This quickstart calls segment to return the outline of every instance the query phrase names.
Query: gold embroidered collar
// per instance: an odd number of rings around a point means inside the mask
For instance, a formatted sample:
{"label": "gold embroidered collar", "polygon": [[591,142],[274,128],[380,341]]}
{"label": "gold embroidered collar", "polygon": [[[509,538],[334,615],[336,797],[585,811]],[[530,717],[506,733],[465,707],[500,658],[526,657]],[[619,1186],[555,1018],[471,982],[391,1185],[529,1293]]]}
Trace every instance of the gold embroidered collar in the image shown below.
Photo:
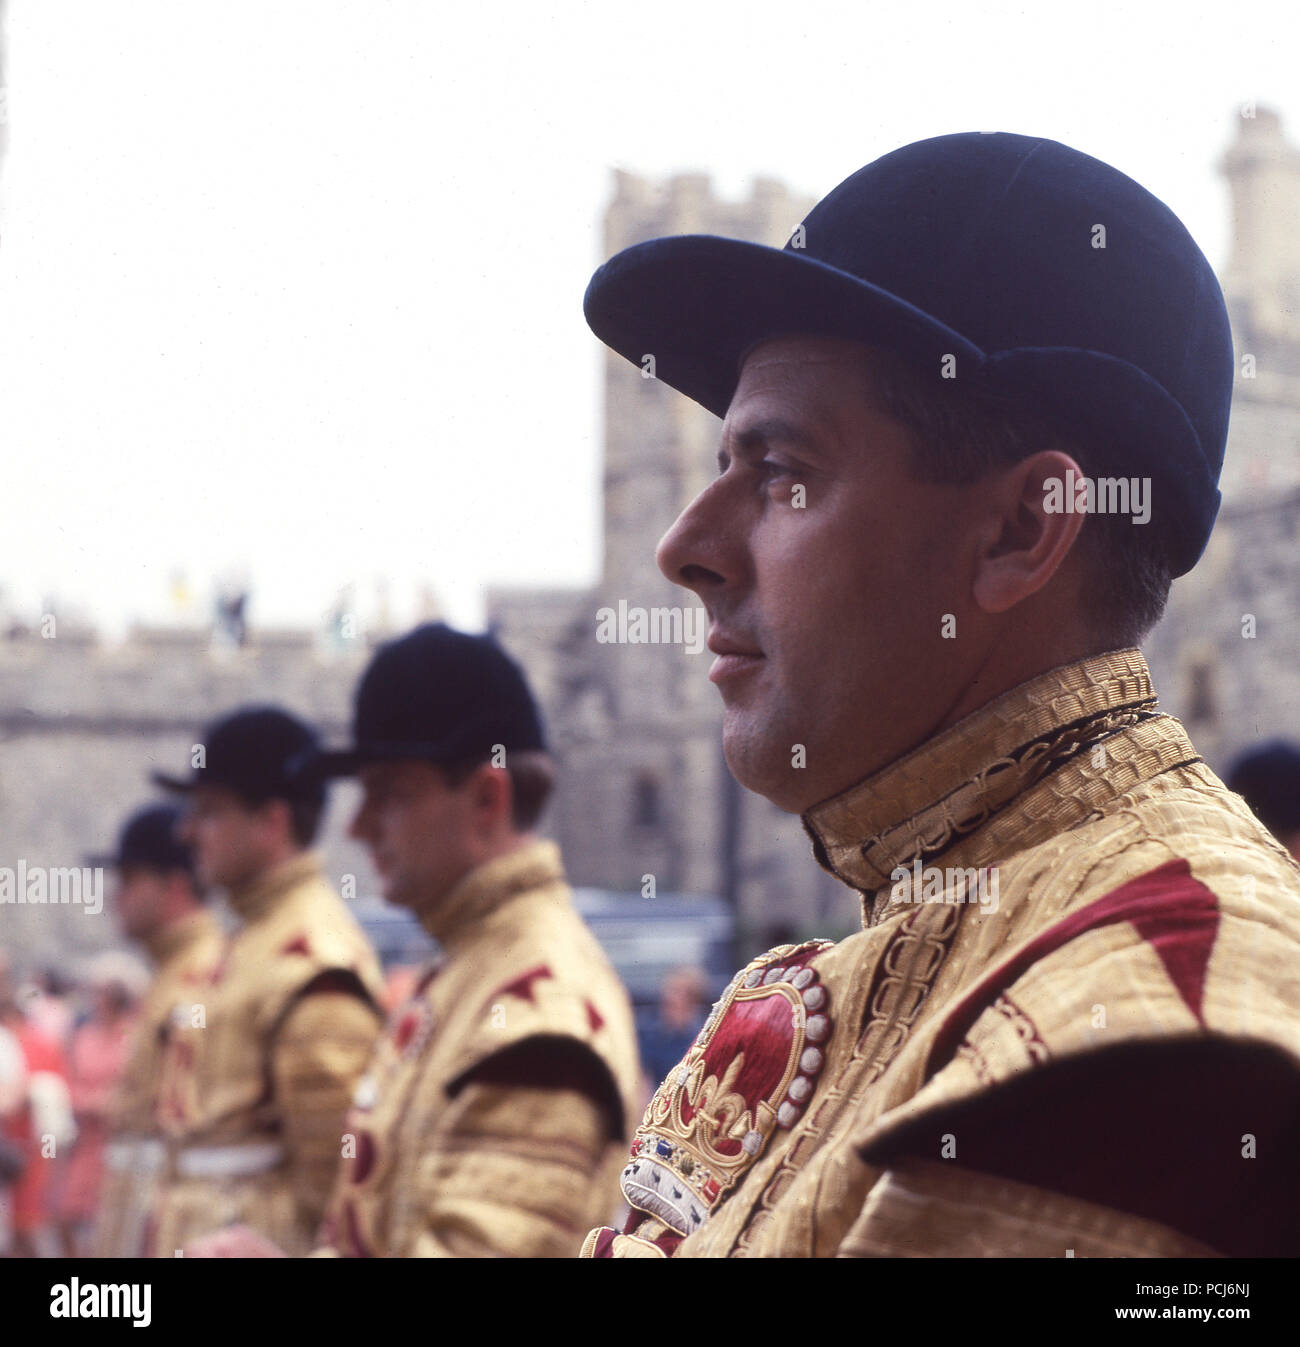
{"label": "gold embroidered collar", "polygon": [[423,925],[447,952],[467,940],[486,918],[512,899],[555,882],[563,882],[565,877],[560,851],[554,842],[538,840],[491,860],[469,872],[441,902],[416,914]]}
{"label": "gold embroidered collar", "polygon": [[311,851],[301,853],[272,868],[248,884],[229,891],[228,897],[231,908],[244,924],[256,920],[270,911],[291,890],[309,881],[321,878],[323,873],[319,856]]}
{"label": "gold embroidered collar", "polygon": [[820,865],[866,895],[889,884],[893,870],[944,851],[957,840],[970,835],[1055,767],[1091,743],[1150,718],[1157,703],[1146,663],[1139,650],[1131,649],[1095,656],[1051,670],[1013,688],[858,785],[810,810],[802,819]]}

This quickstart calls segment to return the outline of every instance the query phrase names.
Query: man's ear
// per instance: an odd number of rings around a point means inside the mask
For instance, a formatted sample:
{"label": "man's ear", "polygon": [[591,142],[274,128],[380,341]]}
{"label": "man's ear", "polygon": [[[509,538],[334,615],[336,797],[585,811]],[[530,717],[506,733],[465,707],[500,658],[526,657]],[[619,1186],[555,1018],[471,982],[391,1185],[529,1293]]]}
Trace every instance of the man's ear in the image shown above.
{"label": "man's ear", "polygon": [[[1084,523],[1084,515],[1073,511],[1073,484],[1083,477],[1082,469],[1067,453],[1045,450],[1022,460],[990,480],[987,499],[988,519],[980,540],[972,592],[979,609],[991,614],[1006,612],[1047,584],[1064,562]],[[1066,485],[1071,485],[1070,500],[1066,501]]]}
{"label": "man's ear", "polygon": [[265,827],[276,833],[282,833],[292,843],[296,845],[293,833],[293,817],[290,804],[282,798],[271,798],[256,807],[255,812]]}
{"label": "man's ear", "polygon": [[513,811],[513,782],[507,769],[484,762],[474,773],[470,780],[472,804],[479,816],[494,822],[511,820]]}

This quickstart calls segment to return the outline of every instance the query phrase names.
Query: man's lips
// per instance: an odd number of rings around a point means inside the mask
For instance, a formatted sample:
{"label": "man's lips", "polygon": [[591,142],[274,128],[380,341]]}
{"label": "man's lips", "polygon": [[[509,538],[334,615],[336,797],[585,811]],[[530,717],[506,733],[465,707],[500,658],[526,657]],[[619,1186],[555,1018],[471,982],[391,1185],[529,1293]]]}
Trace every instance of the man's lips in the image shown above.
{"label": "man's lips", "polygon": [[764,659],[762,652],[740,640],[715,631],[708,637],[707,648],[718,657],[712,665],[708,676],[710,681],[718,685],[755,669]]}

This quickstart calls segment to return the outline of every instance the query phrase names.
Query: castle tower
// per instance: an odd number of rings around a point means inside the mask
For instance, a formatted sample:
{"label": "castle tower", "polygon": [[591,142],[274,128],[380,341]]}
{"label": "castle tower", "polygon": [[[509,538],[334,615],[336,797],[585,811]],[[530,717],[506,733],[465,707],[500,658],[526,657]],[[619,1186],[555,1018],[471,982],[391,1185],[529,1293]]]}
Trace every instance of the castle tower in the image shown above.
{"label": "castle tower", "polygon": [[[604,583],[616,589],[643,584],[647,560],[664,530],[713,475],[713,454],[719,431],[719,421],[612,352],[606,351],[604,384],[605,510]],[[604,257],[635,244],[667,235],[704,233],[781,246],[813,203],[793,196],[783,185],[766,179],[755,180],[749,198],[736,202],[717,199],[705,175],[681,174],[655,185],[625,172],[615,172],[615,195],[605,218]],[[640,555],[633,544],[633,534],[649,547]]]}
{"label": "castle tower", "polygon": [[[1262,373],[1300,377],[1300,256],[1300,151],[1286,140],[1279,115],[1269,109],[1248,107],[1239,118],[1237,137],[1219,165],[1231,188],[1232,240],[1230,256],[1222,281],[1238,342],[1239,354],[1253,353],[1272,367]],[[1262,389],[1242,388],[1247,396]]]}
{"label": "castle tower", "polygon": [[1144,644],[1164,709],[1183,719],[1200,753],[1221,773],[1244,747],[1263,738],[1300,736],[1300,630],[1295,621],[1295,596],[1300,590],[1300,332],[1300,151],[1285,139],[1280,118],[1269,109],[1246,108],[1240,117],[1235,141],[1219,164],[1231,194],[1232,234],[1229,259],[1221,278],[1231,317],[1237,361],[1228,442],[1220,485],[1224,501],[1204,557],[1192,572],[1175,583],[1165,617]]}
{"label": "castle tower", "polygon": [[[557,821],[569,855],[578,831],[590,840],[583,871],[589,882],[616,889],[637,888],[646,874],[673,891],[721,893],[735,904],[743,924],[757,937],[787,916],[796,923],[827,913],[845,890],[811,868],[799,821],[740,788],[727,770],[721,752],[721,703],[706,674],[713,656],[703,648],[629,642],[591,646],[585,714],[563,719],[592,727],[590,740],[566,745],[566,820]],[[589,622],[600,609],[699,610],[695,644],[702,647],[707,620],[696,597],[663,578],[654,561],[656,545],[678,515],[714,476],[720,421],[613,352],[606,352],[604,387],[604,565]],[[658,184],[619,172],[605,224],[604,257],[647,239],[677,234],[708,233],[780,246],[813,204],[770,180],[756,180],[742,201],[720,200],[704,175],[680,174]]]}
{"label": "castle tower", "polygon": [[[588,819],[604,816],[606,883],[617,888],[637,887],[645,874],[672,890],[722,893],[737,901],[739,822],[736,789],[721,757],[718,695],[705,676],[713,657],[702,645],[708,622],[696,597],[663,578],[654,561],[656,545],[681,511],[713,477],[719,420],[615,354],[606,351],[604,387],[604,562],[596,607],[692,612],[698,625],[682,628],[693,644],[602,644],[593,652],[610,731],[607,742],[593,748],[591,782],[604,782],[584,806]],[[656,184],[620,171],[605,222],[604,256],[648,239],[675,234],[710,233],[779,245],[788,237],[808,207],[777,184],[757,181],[747,199],[726,202],[715,196],[707,176],[683,173]]]}
{"label": "castle tower", "polygon": [[[800,821],[740,789],[726,768],[721,752],[721,702],[708,680],[707,617],[695,596],[666,580],[654,563],[657,544],[682,510],[714,476],[720,423],[716,418],[610,351],[604,354],[604,532],[602,577],[590,593],[495,592],[488,605],[504,641],[523,659],[539,688],[563,776],[548,824],[562,845],[575,883],[620,891],[645,890],[644,878],[653,875],[656,891],[718,894],[732,901],[746,930],[757,938],[788,912],[796,922],[825,915],[847,891],[810,867]],[[757,179],[743,200],[722,200],[704,175],[679,174],[658,183],[619,171],[605,221],[602,257],[647,240],[674,234],[710,233],[780,246],[813,205],[772,180]],[[679,638],[660,642],[597,639],[599,615],[637,612],[676,616]]]}

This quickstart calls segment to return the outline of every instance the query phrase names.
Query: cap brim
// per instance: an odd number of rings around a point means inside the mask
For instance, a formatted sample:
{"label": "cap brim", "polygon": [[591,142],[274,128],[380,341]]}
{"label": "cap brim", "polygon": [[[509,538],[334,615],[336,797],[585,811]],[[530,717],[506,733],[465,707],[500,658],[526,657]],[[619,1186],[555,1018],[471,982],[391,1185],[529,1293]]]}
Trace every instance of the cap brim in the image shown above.
{"label": "cap brim", "polygon": [[318,783],[330,779],[353,776],[366,766],[384,762],[422,761],[431,763],[455,761],[455,744],[380,742],[358,744],[348,749],[329,751],[317,751],[303,757],[293,768],[295,779],[303,782]]}
{"label": "cap brim", "polygon": [[179,778],[171,777],[159,772],[152,772],[150,778],[153,783],[165,790],[176,793],[187,793],[193,790],[200,783],[191,778]]}
{"label": "cap brim", "polygon": [[981,361],[981,349],[939,320],[889,292],[799,252],[706,235],[688,235],[649,241],[621,251],[594,274],[584,298],[584,314],[594,334],[626,359],[647,369],[646,356],[653,357],[653,375],[722,418],[735,392],[742,358],[757,342],[784,335],[818,335],[887,346],[905,358],[928,362],[949,354]]}
{"label": "cap brim", "polygon": [[1173,576],[1189,571],[1202,552],[1221,499],[1185,411],[1151,376],[1120,358],[1080,348],[1025,348],[989,354],[931,315],[886,290],[799,252],[705,235],[689,235],[648,241],[620,252],[595,273],[584,297],[584,313],[593,332],[616,352],[647,370],[646,356],[653,356],[653,376],[723,418],[738,384],[741,360],[759,341],[784,335],[828,336],[884,347],[917,364],[937,370],[944,356],[955,356],[959,365],[1096,430],[1102,440],[1125,445],[1130,453],[1122,470],[1160,479]]}
{"label": "cap brim", "polygon": [[313,751],[293,765],[293,775],[295,780],[304,784],[319,784],[325,781],[355,775],[365,760],[364,755],[350,749],[331,751]]}

